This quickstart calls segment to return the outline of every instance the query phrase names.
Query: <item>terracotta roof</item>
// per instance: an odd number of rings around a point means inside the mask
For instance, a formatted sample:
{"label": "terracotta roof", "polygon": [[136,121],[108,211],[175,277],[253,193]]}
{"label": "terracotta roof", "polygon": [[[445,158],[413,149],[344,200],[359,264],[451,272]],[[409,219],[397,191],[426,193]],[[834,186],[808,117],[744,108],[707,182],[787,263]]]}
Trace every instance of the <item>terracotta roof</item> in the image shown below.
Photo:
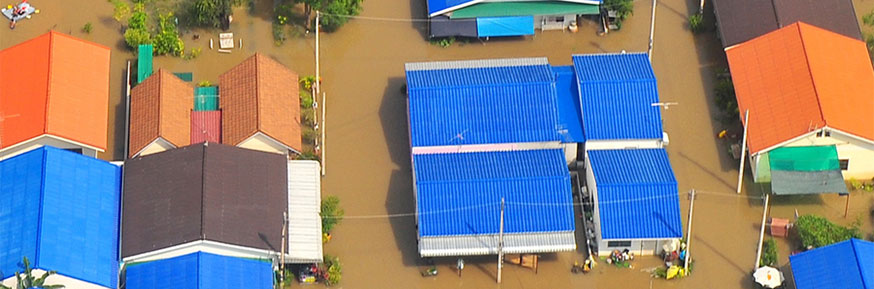
{"label": "terracotta roof", "polygon": [[262,133],[297,151],[302,151],[301,141],[300,116],[298,78],[297,74],[270,58],[257,53],[219,77],[219,84],[220,104],[222,112],[222,142],[227,144],[236,145],[258,132]]}
{"label": "terracotta roof", "polygon": [[219,143],[221,140],[221,111],[191,111],[190,139],[190,143],[195,144],[205,142]]}
{"label": "terracotta roof", "polygon": [[751,153],[756,153],[825,126],[874,141],[874,75],[865,44],[858,40],[803,23],[798,22],[726,50],[741,114],[746,110],[750,110],[748,143]]}
{"label": "terracotta roof", "polygon": [[132,159],[125,161],[121,256],[127,257],[197,240],[209,240],[246,247],[277,251],[281,248],[282,215],[287,209],[287,159],[281,155],[211,143],[188,146]]}
{"label": "terracotta roof", "polygon": [[129,151],[131,158],[153,141],[160,137],[177,147],[185,146],[190,143],[190,113],[193,108],[193,87],[166,70],[160,70],[148,78],[131,90],[130,117],[130,147]]}
{"label": "terracotta roof", "polygon": [[54,31],[45,34],[0,51],[0,117],[6,118],[0,124],[0,148],[7,147],[44,134],[49,134],[87,145],[100,150],[106,150],[109,89],[110,48],[82,40]]}

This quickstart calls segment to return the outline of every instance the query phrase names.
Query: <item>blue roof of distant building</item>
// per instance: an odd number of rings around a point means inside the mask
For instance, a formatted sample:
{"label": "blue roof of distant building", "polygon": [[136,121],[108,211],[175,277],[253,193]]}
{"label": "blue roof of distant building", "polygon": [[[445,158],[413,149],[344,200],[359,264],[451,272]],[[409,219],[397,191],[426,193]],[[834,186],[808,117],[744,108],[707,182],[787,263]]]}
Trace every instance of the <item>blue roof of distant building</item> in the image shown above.
{"label": "blue roof of distant building", "polygon": [[120,168],[110,163],[52,147],[42,147],[0,162],[0,237],[0,265],[2,280],[23,269],[18,265],[26,255],[34,268],[57,271],[61,275],[112,288],[117,285],[120,184]]}
{"label": "blue roof of distant building", "polygon": [[585,142],[584,132],[582,127],[581,108],[580,99],[578,93],[574,68],[573,66],[554,66],[552,69],[556,76],[557,102],[561,130],[562,142],[569,143],[580,143]]}
{"label": "blue roof of distant building", "polygon": [[592,150],[587,152],[596,185],[602,239],[651,239],[678,238],[682,236],[682,230],[677,183],[665,149],[629,149],[627,150]]}
{"label": "blue roof of distant building", "polygon": [[529,58],[525,59],[508,59],[414,63],[407,63],[406,72],[409,100],[410,134],[412,147],[457,145],[557,141],[561,140],[555,76],[545,58]]}
{"label": "blue roof of distant building", "polygon": [[662,123],[659,106],[651,106],[659,101],[656,80],[647,55],[643,53],[623,53],[619,54],[597,54],[573,56],[574,67],[577,73],[583,118],[583,129],[588,140],[645,139],[658,139],[662,137]]}
{"label": "blue roof of distant building", "polygon": [[822,247],[790,256],[790,262],[795,283],[797,289],[810,289],[814,288],[821,289],[861,289],[874,288],[874,243],[857,239],[849,240]]}
{"label": "blue roof of distant building", "polygon": [[219,289],[242,288],[265,289],[273,288],[273,273],[271,263],[263,261],[224,256],[201,252],[197,252],[173,258],[131,265],[126,270],[126,289],[150,289],[154,288],[177,289]]}
{"label": "blue roof of distant building", "polygon": [[500,204],[501,198],[505,198],[505,233],[563,232],[575,230],[570,178],[562,149],[541,150],[413,155],[415,175],[420,236],[439,236],[493,234],[499,233]]}

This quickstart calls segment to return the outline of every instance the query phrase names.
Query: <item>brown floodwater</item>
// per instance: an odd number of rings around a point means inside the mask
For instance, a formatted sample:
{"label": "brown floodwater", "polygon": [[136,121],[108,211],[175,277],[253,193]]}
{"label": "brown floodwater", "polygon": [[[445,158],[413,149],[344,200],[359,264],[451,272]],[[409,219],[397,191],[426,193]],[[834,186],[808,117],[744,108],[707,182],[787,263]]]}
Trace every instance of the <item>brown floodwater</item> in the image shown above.
{"label": "brown floodwater", "polygon": [[[457,43],[445,49],[425,41],[425,22],[353,20],[336,33],[322,35],[322,87],[327,95],[327,174],[323,181],[323,195],[339,195],[348,218],[335,229],[333,240],[325,246],[325,253],[341,257],[344,278],[339,288],[752,288],[751,276],[763,206],[758,186],[748,183],[742,195],[736,195],[737,163],[729,158],[724,145],[714,136],[725,127],[714,119],[713,90],[715,72],[726,67],[725,57],[713,31],[693,36],[686,27],[686,16],[698,9],[696,0],[661,0],[658,5],[653,62],[662,101],[680,103],[663,112],[664,126],[671,139],[668,150],[681,190],[698,189],[690,252],[696,261],[694,275],[678,281],[653,280],[645,270],[660,265],[655,257],[639,257],[632,269],[620,269],[603,264],[587,275],[570,274],[570,265],[584,256],[581,251],[544,255],[538,273],[511,265],[505,266],[503,284],[495,284],[496,266],[495,256],[466,258],[468,265],[461,278],[454,274],[454,259],[438,259],[439,277],[422,278],[418,271],[424,268],[416,252],[414,219],[410,217],[352,217],[409,213],[414,211],[405,109],[403,63],[415,61],[547,56],[553,65],[570,65],[572,54],[647,50],[651,1],[641,0],[636,1],[635,13],[618,32],[598,37],[596,22],[584,21],[578,33],[544,32],[528,38]],[[109,119],[109,149],[99,157],[109,160],[122,159],[124,148],[123,72],[127,61],[136,57],[126,49],[109,3],[98,0],[31,0],[43,12],[19,24],[15,31],[0,27],[0,48],[5,48],[53,29],[112,47]],[[255,10],[237,9],[230,29],[244,44],[226,55],[208,48],[209,38],[217,39],[217,31],[188,31],[184,37],[187,49],[202,47],[201,57],[190,61],[169,57],[155,57],[155,67],[177,72],[194,72],[194,82],[205,80],[215,83],[219,75],[257,51],[275,58],[301,75],[313,74],[313,34],[290,37],[280,48],[274,45],[271,30],[271,1],[258,1]],[[800,214],[818,213],[845,225],[861,217],[865,232],[871,232],[871,221],[864,212],[874,206],[874,193],[853,193],[848,219],[843,217],[845,198],[832,195],[772,199],[771,217],[791,218],[796,208]],[[425,0],[366,0],[362,16],[399,19],[424,18]],[[779,240],[779,263],[787,272],[791,242]],[[854,0],[859,16],[874,9],[873,0]],[[684,227],[687,220],[689,200],[681,198]],[[89,35],[80,30],[88,21],[95,27]],[[712,26],[713,14],[705,16]],[[200,34],[200,40],[192,40],[193,34]]]}

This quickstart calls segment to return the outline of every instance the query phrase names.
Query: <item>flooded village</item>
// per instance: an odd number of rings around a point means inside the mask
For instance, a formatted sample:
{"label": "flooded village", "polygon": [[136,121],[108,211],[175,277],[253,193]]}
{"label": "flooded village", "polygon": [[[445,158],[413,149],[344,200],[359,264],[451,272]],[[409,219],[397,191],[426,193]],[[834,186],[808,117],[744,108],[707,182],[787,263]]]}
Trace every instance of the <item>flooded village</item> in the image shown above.
{"label": "flooded village", "polygon": [[[705,0],[699,33],[690,28],[690,16],[700,12],[698,0],[657,0],[652,24],[652,1],[636,0],[621,29],[605,32],[599,8],[575,10],[576,21],[549,18],[562,29],[541,31],[547,20],[537,20],[533,35],[501,37],[508,30],[532,30],[528,22],[492,25],[493,37],[464,25],[435,30],[431,17],[451,19],[426,1],[365,0],[359,13],[335,31],[318,33],[303,26],[304,5],[285,1],[240,0],[226,29],[191,27],[177,19],[186,56],[153,55],[129,48],[111,2],[30,0],[39,12],[0,33],[0,231],[12,238],[0,238],[0,284],[14,288],[25,256],[39,272],[58,271],[50,281],[72,288],[761,288],[753,274],[759,266],[771,265],[784,275],[783,288],[873,288],[872,280],[795,284],[873,274],[874,200],[869,176],[851,170],[872,165],[865,153],[848,161],[847,146],[869,147],[874,136],[874,82],[870,54],[860,58],[859,49],[874,32],[874,0],[845,0],[855,20],[843,14],[798,16],[852,23],[833,32],[811,24],[770,23],[761,12],[761,3],[739,8],[730,0]],[[807,215],[820,216],[842,228],[856,228],[857,239],[806,251],[797,229],[779,225]],[[670,193],[653,201],[654,191],[625,192],[606,202],[607,172],[623,176],[616,187],[665,186]],[[691,272],[666,281],[665,244],[693,260]],[[336,263],[337,284],[310,284],[309,264]],[[323,235],[325,202],[338,199],[343,218]],[[528,198],[525,192],[550,190],[547,180],[564,179],[558,197]],[[773,265],[757,261],[759,239],[777,246]],[[499,232],[498,220],[506,220],[507,236],[536,227],[523,245]],[[172,12],[180,1],[149,0],[148,11]],[[610,265],[613,248],[630,248],[634,259]],[[732,101],[737,93],[737,113],[722,109],[727,77]],[[299,81],[310,79],[301,96],[317,87],[324,95],[298,99]],[[626,219],[610,231],[621,238],[607,238],[609,215]],[[19,145],[12,141],[30,142],[25,127],[49,142]],[[497,249],[500,235],[507,250],[500,273]],[[491,97],[479,103],[463,91],[473,91]],[[664,215],[634,214],[660,205]],[[67,144],[79,145],[82,156],[61,150]],[[592,194],[601,194],[602,206],[586,204]],[[501,198],[507,197],[507,208],[525,211],[501,213]],[[739,190],[738,169],[743,158],[746,165]],[[772,1],[795,7],[811,1]],[[232,33],[230,47],[221,41],[220,33]],[[279,263],[292,274],[279,281]],[[430,38],[439,32],[469,37]],[[471,132],[471,127],[490,127],[490,133]],[[153,69],[137,71],[147,58]],[[470,198],[477,189],[490,197]],[[626,87],[649,85],[630,94]],[[672,265],[685,263],[669,253]],[[860,81],[859,86],[840,87],[849,81]],[[804,119],[812,113],[821,123]],[[726,32],[737,26],[750,31]]]}

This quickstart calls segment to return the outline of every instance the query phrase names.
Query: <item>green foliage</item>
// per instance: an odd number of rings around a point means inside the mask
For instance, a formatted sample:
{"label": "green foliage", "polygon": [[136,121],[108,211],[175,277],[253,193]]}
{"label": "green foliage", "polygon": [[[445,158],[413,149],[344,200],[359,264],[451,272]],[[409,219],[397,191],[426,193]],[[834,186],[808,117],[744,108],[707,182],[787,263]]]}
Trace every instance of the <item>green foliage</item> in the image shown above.
{"label": "green foliage", "polygon": [[65,288],[65,285],[53,285],[45,284],[46,279],[50,276],[56,274],[56,271],[52,271],[44,272],[41,276],[37,277],[32,275],[33,268],[30,267],[30,263],[26,255],[23,259],[23,263],[25,268],[24,272],[15,272],[16,282],[15,287],[10,287],[0,284],[0,289],[34,289],[39,288],[46,289]]}
{"label": "green foliage", "polygon": [[314,152],[310,151],[304,151],[299,155],[297,159],[302,160],[317,160],[319,159],[317,155]]}
{"label": "green foliage", "polygon": [[717,81],[714,89],[715,91],[715,102],[717,107],[722,113],[726,123],[736,123],[740,121],[739,110],[732,80],[728,77],[717,79]]}
{"label": "green foliage", "polygon": [[149,18],[148,14],[145,11],[144,4],[135,4],[134,7],[133,13],[128,21],[128,29],[139,29],[148,30],[148,25],[147,25]]}
{"label": "green foliage", "polygon": [[440,38],[436,38],[431,40],[430,43],[433,45],[438,45],[444,48],[446,48],[452,45],[455,41],[455,37],[442,37]]}
{"label": "green foliage", "polygon": [[191,49],[190,53],[185,55],[184,58],[184,59],[189,60],[196,59],[202,52],[202,48],[195,48]]}
{"label": "green foliage", "polygon": [[864,24],[868,26],[874,26],[874,10],[873,10],[868,13],[864,15],[863,15],[862,19]]}
{"label": "green foliage", "polygon": [[798,218],[795,224],[798,233],[804,247],[820,247],[847,240],[853,238],[858,238],[861,236],[857,224],[848,228],[833,223],[823,217],[814,215],[805,215]]}
{"label": "green foliage", "polygon": [[317,132],[313,129],[315,128],[308,126],[310,125],[306,125],[301,127],[301,132],[303,140],[308,143],[313,143],[315,139],[319,136]]}
{"label": "green foliage", "polygon": [[322,229],[323,233],[330,233],[334,226],[340,223],[343,219],[344,211],[340,206],[340,201],[338,197],[334,196],[329,196],[321,201],[321,205]]}
{"label": "green foliage", "polygon": [[277,46],[281,46],[284,42],[286,39],[285,31],[284,26],[278,23],[279,22],[274,22],[272,25],[272,31],[274,40],[274,44]]}
{"label": "green foliage", "polygon": [[311,110],[313,106],[314,100],[309,90],[302,88],[301,88],[299,92],[300,98],[300,107],[303,109]]}
{"label": "green foliage", "polygon": [[127,28],[124,34],[124,39],[128,46],[132,49],[136,49],[139,45],[144,44],[152,44],[151,36],[147,30],[143,29],[135,29]]}
{"label": "green foliage", "polygon": [[340,261],[338,257],[328,255],[324,255],[324,267],[326,267],[327,277],[325,281],[325,285],[330,286],[337,285],[341,280],[342,275],[342,271]]}
{"label": "green foliage", "polygon": [[204,81],[200,81],[198,84],[199,87],[207,87],[212,85],[210,81],[206,80],[202,80]]}
{"label": "green foliage", "polygon": [[194,26],[220,28],[224,20],[232,13],[231,8],[233,4],[231,0],[193,0],[186,2],[187,4],[183,5],[183,10],[189,23]]}
{"label": "green foliage", "polygon": [[690,15],[688,19],[690,30],[694,33],[698,33],[702,31],[703,27],[703,14],[699,14],[695,13],[697,14]]}
{"label": "green foliage", "polygon": [[311,76],[306,76],[300,79],[299,83],[301,87],[308,91],[312,89],[312,88],[315,83],[315,76],[309,75]]}
{"label": "green foliage", "polygon": [[91,22],[87,22],[82,28],[81,30],[85,33],[88,34],[90,34],[93,28]]}
{"label": "green foliage", "polygon": [[321,10],[326,13],[322,15],[321,24],[325,31],[330,32],[336,31],[336,30],[347,22],[349,18],[348,16],[354,16],[359,15],[362,9],[362,0],[332,0],[325,5]]}
{"label": "green foliage", "polygon": [[164,15],[159,15],[158,30],[157,34],[154,39],[155,53],[158,55],[170,54],[176,56],[182,56],[184,53],[184,43],[179,36],[172,12]]}
{"label": "green foliage", "polygon": [[767,239],[769,240],[764,241],[762,249],[762,254],[760,260],[760,264],[764,266],[776,266],[778,259],[776,241],[772,238]]}
{"label": "green foliage", "polygon": [[607,10],[611,10],[616,11],[619,22],[626,19],[629,16],[633,14],[634,5],[633,0],[604,0],[602,6],[606,8]]}
{"label": "green foliage", "polygon": [[130,12],[130,8],[128,4],[124,1],[120,0],[110,0],[114,7],[113,12],[113,17],[117,22],[122,23],[123,20],[127,18],[127,17]]}

